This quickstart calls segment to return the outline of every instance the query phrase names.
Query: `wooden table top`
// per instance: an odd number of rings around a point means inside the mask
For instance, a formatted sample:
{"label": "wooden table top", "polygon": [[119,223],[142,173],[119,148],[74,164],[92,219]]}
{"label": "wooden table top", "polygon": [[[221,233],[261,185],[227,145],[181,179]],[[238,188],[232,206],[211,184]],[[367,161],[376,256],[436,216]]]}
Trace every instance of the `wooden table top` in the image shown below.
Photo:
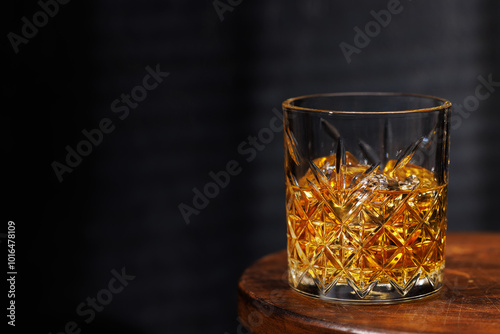
{"label": "wooden table top", "polygon": [[305,296],[291,289],[287,281],[286,251],[271,254],[261,259],[247,269],[240,278],[238,289],[238,311],[241,324],[255,333],[495,333],[500,334],[500,233],[477,233],[448,233],[445,258],[446,264],[444,286],[440,292],[428,298],[393,305],[358,305],[330,302]]}

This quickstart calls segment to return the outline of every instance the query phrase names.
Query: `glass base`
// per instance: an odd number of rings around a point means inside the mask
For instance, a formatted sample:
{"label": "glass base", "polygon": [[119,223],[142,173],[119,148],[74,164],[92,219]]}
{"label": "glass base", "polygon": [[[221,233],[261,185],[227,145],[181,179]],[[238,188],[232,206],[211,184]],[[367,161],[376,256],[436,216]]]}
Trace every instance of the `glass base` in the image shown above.
{"label": "glass base", "polygon": [[354,284],[344,283],[338,283],[329,288],[327,292],[320,290],[313,280],[304,279],[295,287],[290,281],[290,286],[296,291],[302,294],[324,300],[333,302],[363,304],[384,304],[399,303],[428,297],[440,291],[443,285],[443,281],[444,269],[437,269],[429,275],[423,277],[417,278],[403,289],[395,284],[387,283],[374,283],[361,292]]}

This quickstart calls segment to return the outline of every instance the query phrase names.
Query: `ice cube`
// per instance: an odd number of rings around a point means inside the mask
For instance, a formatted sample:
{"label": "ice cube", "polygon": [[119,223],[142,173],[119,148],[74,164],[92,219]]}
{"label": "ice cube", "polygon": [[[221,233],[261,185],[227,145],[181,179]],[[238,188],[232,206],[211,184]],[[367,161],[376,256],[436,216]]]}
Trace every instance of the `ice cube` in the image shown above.
{"label": "ice cube", "polygon": [[366,182],[367,187],[371,189],[372,190],[388,190],[389,188],[389,184],[387,176],[383,174],[380,172],[376,172],[367,177],[365,182]]}
{"label": "ice cube", "polygon": [[401,190],[410,190],[410,191],[416,188],[420,183],[420,182],[419,178],[415,175],[410,175],[403,180],[399,180],[398,182],[400,191]]}

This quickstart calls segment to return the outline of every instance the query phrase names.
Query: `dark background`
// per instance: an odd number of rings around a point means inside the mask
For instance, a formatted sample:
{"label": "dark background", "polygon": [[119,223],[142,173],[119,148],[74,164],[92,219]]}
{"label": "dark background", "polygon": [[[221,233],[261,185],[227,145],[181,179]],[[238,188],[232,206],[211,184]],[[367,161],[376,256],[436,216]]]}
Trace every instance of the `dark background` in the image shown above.
{"label": "dark background", "polygon": [[[15,53],[7,35],[11,31],[21,36],[24,15],[31,21],[41,7],[37,2],[14,2],[1,12],[4,18],[2,94],[4,187],[2,234],[10,219],[16,223],[17,279],[17,331],[31,326],[37,333],[62,332],[67,321],[75,321],[83,333],[237,333],[236,290],[238,278],[246,267],[261,256],[285,248],[285,221],[282,132],[277,133],[251,160],[237,148],[248,144],[250,138],[269,126],[284,99],[302,94],[347,91],[398,91],[436,95],[463,105],[475,92],[479,75],[500,83],[500,6],[498,1],[400,1],[403,8],[348,64],[338,44],[343,42],[354,45],[355,27],[363,28],[374,19],[370,12],[386,9],[388,1],[357,1],[351,3],[321,0],[289,1],[237,1],[219,17],[213,1],[72,1],[59,7],[59,12]],[[499,152],[500,88],[497,84],[491,96],[467,114],[453,115],[448,222],[449,230],[498,230],[499,179],[494,176],[500,164]],[[71,173],[65,173],[60,183],[51,165],[54,161],[65,162],[67,144],[74,149],[84,137],[81,131],[95,129],[103,118],[109,118],[115,127]],[[193,206],[194,188],[200,190],[212,180],[209,173],[223,171],[230,160],[238,161],[241,171],[187,224],[179,210],[180,203]],[[76,312],[76,307],[108,286],[113,271],[123,268],[136,278],[87,324]],[[142,83],[148,67],[171,73],[122,121],[111,109],[111,103]],[[5,239],[2,235],[2,253],[6,254]]]}

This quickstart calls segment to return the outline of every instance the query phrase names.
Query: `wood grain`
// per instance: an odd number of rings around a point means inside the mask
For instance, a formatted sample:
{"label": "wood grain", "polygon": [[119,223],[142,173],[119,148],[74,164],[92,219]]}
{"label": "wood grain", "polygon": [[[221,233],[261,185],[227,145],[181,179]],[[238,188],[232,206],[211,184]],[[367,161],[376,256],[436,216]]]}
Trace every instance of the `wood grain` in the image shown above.
{"label": "wood grain", "polygon": [[329,302],[305,296],[292,290],[288,285],[286,272],[287,268],[285,251],[269,255],[259,260],[245,271],[240,279],[238,287],[238,313],[242,324],[253,333],[437,333],[500,333],[500,233],[451,233],[447,235],[446,256],[445,283],[442,291],[426,299],[390,305],[357,305]]}

